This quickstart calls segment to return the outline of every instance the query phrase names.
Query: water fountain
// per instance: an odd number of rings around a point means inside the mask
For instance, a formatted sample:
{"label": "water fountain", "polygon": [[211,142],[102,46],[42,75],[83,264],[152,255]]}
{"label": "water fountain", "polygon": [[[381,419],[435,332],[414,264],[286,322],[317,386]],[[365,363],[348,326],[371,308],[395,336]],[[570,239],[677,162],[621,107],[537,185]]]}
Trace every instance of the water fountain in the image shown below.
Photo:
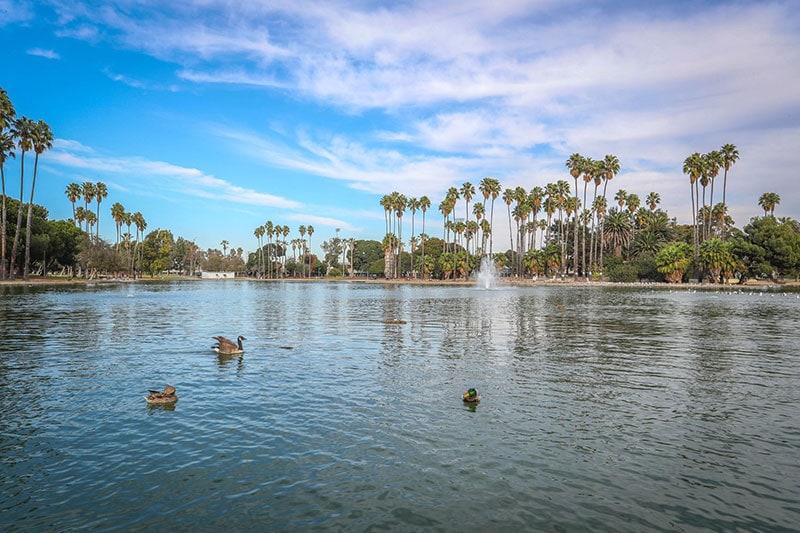
{"label": "water fountain", "polygon": [[497,275],[496,268],[492,259],[488,256],[484,256],[482,259],[479,270],[476,276],[476,287],[483,289],[492,289],[496,287]]}

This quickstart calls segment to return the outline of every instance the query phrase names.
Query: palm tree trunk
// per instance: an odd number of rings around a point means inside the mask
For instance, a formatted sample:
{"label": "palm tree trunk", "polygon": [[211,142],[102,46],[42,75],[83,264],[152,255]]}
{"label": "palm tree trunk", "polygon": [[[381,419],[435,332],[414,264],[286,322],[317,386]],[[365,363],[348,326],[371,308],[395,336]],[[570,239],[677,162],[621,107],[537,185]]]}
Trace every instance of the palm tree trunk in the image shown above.
{"label": "palm tree trunk", "polygon": [[15,234],[12,246],[10,261],[9,279],[14,279],[15,261],[19,242],[20,228],[22,221],[23,198],[24,194],[24,158],[25,152],[23,151],[21,156],[20,175],[20,196],[17,214],[17,222],[15,230]]}
{"label": "palm tree trunk", "polygon": [[7,276],[6,261],[6,226],[7,212],[6,203],[5,184],[4,167],[0,165],[0,176],[2,187],[2,205],[0,209],[0,280],[5,280]]}
{"label": "palm tree trunk", "polygon": [[29,280],[30,262],[31,229],[32,217],[32,210],[36,180],[38,168],[38,151],[35,157],[34,169],[31,187],[30,198],[27,211],[26,232],[25,259],[24,257],[23,277],[25,281]]}

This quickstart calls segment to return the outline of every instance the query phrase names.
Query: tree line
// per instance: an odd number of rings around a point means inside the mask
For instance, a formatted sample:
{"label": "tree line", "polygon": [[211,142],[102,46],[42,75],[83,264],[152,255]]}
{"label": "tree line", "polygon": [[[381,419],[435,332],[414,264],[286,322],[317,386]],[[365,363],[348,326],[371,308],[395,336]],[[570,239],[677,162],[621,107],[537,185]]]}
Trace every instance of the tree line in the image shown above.
{"label": "tree line", "polygon": [[[683,171],[689,177],[692,225],[680,225],[659,207],[661,199],[659,192],[649,191],[643,202],[637,194],[620,189],[610,198],[607,184],[620,173],[620,160],[612,154],[596,160],[574,152],[564,164],[575,186],[563,179],[527,190],[521,187],[504,188],[496,178],[484,177],[476,188],[470,181],[449,189],[438,207],[442,217],[442,236],[437,242],[438,255],[426,254],[433,240],[425,231],[426,214],[432,203],[427,197],[409,198],[397,190],[379,199],[385,213],[384,274],[387,278],[414,277],[448,279],[467,278],[487,255],[504,274],[512,276],[555,276],[618,281],[654,280],[678,282],[691,277],[717,283],[735,277],[743,281],[753,277],[797,276],[800,271],[800,239],[796,220],[774,218],[774,209],[781,202],[778,193],[766,192],[757,200],[766,216],[754,219],[741,230],[736,229],[726,207],[727,175],[740,156],[734,144],[728,144],[706,154],[694,153],[685,159]],[[506,206],[510,248],[505,252],[493,253],[495,202],[499,198]],[[403,239],[403,219],[408,210],[411,215],[410,253],[406,254]],[[714,186],[720,173],[722,178],[722,200],[714,204]],[[417,211],[422,214],[422,231],[418,236],[414,230]]]}

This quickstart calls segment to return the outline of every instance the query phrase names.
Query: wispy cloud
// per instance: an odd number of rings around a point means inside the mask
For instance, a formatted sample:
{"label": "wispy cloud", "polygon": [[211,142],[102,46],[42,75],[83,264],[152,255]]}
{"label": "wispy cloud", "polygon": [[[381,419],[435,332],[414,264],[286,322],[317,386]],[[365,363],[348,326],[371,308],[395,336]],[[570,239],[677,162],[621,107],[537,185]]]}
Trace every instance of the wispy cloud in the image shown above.
{"label": "wispy cloud", "polygon": [[161,161],[154,161],[135,156],[123,157],[106,157],[74,141],[57,140],[54,144],[53,150],[48,153],[48,163],[79,170],[86,172],[93,171],[97,173],[114,175],[118,181],[125,182],[131,190],[135,188],[152,193],[155,184],[157,190],[220,201],[230,204],[240,204],[291,209],[302,207],[302,203],[271,194],[239,186],[229,181],[212,176],[197,169],[180,166]]}
{"label": "wispy cloud", "polygon": [[60,59],[60,55],[56,52],[52,50],[39,48],[32,48],[27,50],[27,54],[31,55],[45,58],[50,59]]}

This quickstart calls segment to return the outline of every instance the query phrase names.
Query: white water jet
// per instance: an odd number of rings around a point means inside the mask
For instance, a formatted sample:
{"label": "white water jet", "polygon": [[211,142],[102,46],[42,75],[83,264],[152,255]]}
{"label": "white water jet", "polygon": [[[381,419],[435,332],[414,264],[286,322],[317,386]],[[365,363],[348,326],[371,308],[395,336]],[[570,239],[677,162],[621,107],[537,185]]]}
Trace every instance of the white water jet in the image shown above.
{"label": "white water jet", "polygon": [[492,259],[488,256],[484,256],[482,259],[479,270],[476,277],[476,288],[491,289],[495,288],[497,279],[497,274],[495,265]]}

